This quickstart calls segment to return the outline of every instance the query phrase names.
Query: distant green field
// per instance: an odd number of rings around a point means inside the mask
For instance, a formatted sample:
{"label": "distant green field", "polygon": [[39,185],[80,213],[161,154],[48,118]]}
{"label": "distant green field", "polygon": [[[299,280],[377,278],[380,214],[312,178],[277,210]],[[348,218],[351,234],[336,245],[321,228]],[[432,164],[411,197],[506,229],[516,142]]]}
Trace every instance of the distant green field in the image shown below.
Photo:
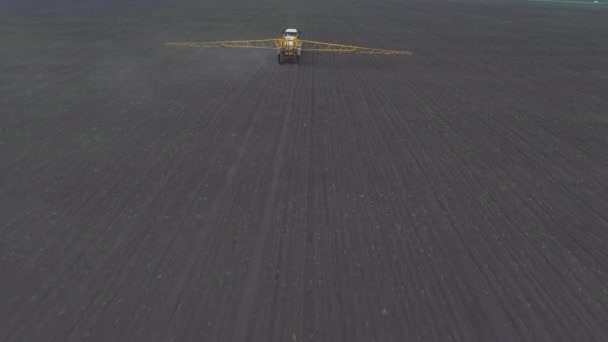
{"label": "distant green field", "polygon": [[559,0],[527,0],[530,2],[539,2],[555,4],[569,4],[582,5],[586,5],[601,6],[608,5],[608,2],[604,1],[579,1]]}

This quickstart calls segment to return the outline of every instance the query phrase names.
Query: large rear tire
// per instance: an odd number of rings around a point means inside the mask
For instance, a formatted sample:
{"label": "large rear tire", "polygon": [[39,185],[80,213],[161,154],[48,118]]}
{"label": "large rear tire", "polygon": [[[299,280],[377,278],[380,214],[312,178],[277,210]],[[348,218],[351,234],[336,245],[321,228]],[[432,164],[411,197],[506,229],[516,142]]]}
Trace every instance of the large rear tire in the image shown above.
{"label": "large rear tire", "polygon": [[298,64],[299,66],[300,62],[300,57],[298,54],[296,57],[296,64]]}
{"label": "large rear tire", "polygon": [[279,54],[278,57],[278,64],[281,64],[279,65],[283,64],[283,62],[281,54]]}

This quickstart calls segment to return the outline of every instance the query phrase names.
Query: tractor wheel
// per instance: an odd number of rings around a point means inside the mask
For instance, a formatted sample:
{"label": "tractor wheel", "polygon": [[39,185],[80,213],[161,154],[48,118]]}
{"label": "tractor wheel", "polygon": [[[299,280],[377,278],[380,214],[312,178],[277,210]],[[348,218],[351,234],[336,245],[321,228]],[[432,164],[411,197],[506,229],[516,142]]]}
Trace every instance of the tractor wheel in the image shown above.
{"label": "tractor wheel", "polygon": [[298,54],[296,57],[296,64],[298,64],[299,66],[300,62],[300,57]]}
{"label": "tractor wheel", "polygon": [[278,57],[278,62],[279,64],[283,64],[283,62],[281,54],[279,54]]}

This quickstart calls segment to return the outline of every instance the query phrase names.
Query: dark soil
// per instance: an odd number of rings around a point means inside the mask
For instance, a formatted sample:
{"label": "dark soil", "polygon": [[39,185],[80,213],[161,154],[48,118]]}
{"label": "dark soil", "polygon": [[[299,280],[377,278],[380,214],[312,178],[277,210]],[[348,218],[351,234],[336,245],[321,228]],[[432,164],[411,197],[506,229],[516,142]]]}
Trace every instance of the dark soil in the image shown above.
{"label": "dark soil", "polygon": [[[608,7],[530,2],[299,0],[132,2],[64,2],[4,2],[0,26],[0,341],[64,340],[331,341],[493,340],[608,341]],[[305,39],[415,52],[412,57],[305,53],[301,65],[277,65],[275,51],[178,48],[164,46],[165,42],[276,38],[287,25],[302,29]]]}

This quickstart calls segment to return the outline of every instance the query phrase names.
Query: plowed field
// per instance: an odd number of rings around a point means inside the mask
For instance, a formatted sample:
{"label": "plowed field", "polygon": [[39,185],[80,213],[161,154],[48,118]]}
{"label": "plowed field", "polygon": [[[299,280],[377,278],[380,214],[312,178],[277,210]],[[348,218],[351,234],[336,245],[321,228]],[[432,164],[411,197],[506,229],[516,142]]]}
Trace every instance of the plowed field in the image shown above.
{"label": "plowed field", "polygon": [[[329,341],[517,341],[608,341],[608,20],[606,4],[493,1],[232,0],[155,2],[131,1],[6,1],[0,10],[0,341],[66,340]],[[278,65],[274,51],[165,47],[169,41],[206,41],[275,38],[289,26],[302,30],[304,39],[415,52],[413,56],[304,53],[301,65]]]}

